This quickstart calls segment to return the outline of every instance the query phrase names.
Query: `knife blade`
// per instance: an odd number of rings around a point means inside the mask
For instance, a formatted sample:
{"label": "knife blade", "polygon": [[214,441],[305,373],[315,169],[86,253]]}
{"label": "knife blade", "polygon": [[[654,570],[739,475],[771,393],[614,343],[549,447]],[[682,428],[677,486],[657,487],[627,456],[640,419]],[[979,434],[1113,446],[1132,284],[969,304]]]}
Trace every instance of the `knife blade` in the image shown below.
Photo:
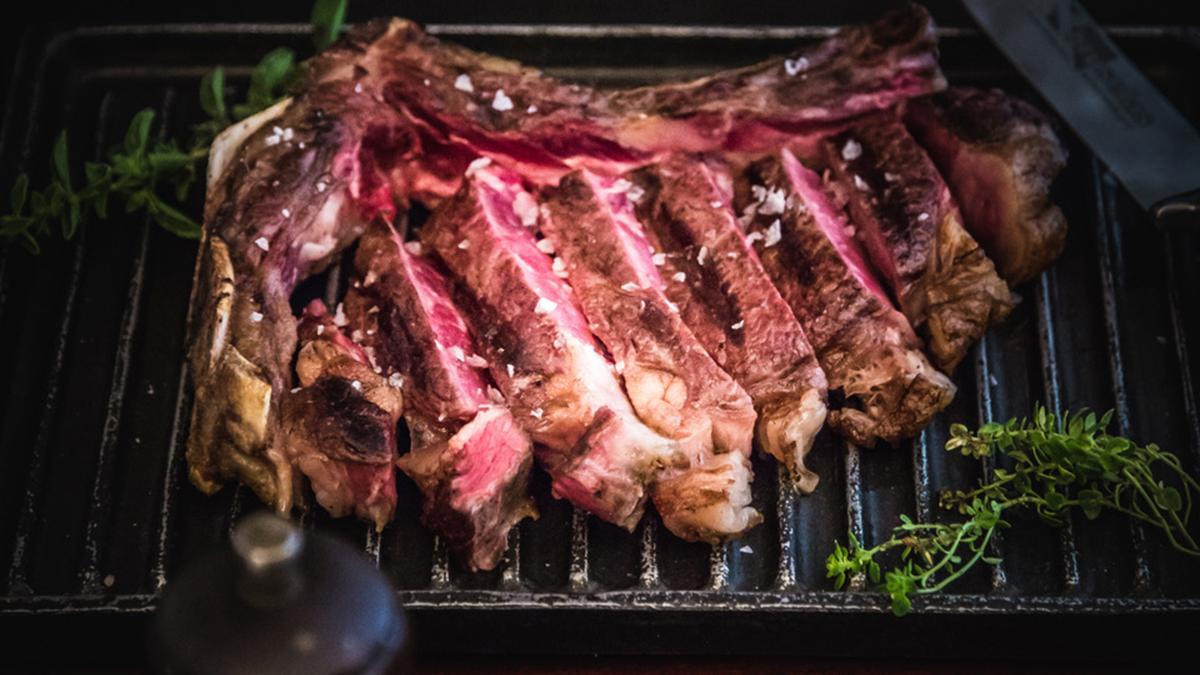
{"label": "knife blade", "polygon": [[1114,174],[1134,198],[1161,221],[1179,213],[1200,214],[1200,133],[1183,117],[1115,45],[1105,32],[1075,0],[963,0],[967,9],[991,39]]}

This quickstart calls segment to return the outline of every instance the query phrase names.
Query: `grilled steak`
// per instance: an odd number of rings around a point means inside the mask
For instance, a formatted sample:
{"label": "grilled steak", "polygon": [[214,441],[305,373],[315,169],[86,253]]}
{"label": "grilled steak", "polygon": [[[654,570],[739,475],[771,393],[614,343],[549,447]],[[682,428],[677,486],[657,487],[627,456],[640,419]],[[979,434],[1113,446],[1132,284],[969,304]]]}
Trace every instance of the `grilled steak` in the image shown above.
{"label": "grilled steak", "polygon": [[[761,520],[756,511],[747,507],[749,500],[736,504],[737,495],[749,495],[748,458],[752,443],[755,414],[749,395],[715,363],[681,319],[678,308],[668,301],[641,224],[634,215],[627,180],[615,180],[577,171],[564,177],[556,187],[542,189],[540,227],[548,245],[559,257],[591,330],[612,356],[635,412],[650,428],[678,442],[690,459],[692,468],[680,476],[662,477],[673,486],[655,492],[655,502],[668,528],[684,537],[716,540],[738,534]],[[716,472],[729,482],[729,492],[679,486],[692,481],[702,465],[707,487],[714,483],[706,477]],[[741,471],[729,473],[732,462],[712,463],[714,452],[742,455]],[[669,502],[669,496],[707,497],[703,504]],[[722,501],[730,512],[722,512]]]}
{"label": "grilled steak", "polygon": [[503,162],[533,181],[550,183],[580,165],[609,175],[653,159],[657,153],[674,150],[761,149],[790,134],[806,134],[862,113],[889,107],[906,98],[939,90],[946,85],[936,63],[936,42],[931,19],[925,9],[911,3],[868,26],[849,26],[821,44],[804,47],[788,56],[689,82],[612,93],[559,82],[520,64],[433,39],[412,22],[397,19],[376,21],[350,32],[347,38],[311,61],[309,80],[318,83],[354,78],[358,98],[380,100],[409,124],[402,146],[410,161],[399,167],[396,176],[410,193],[444,197],[454,191],[468,162],[480,154]]}
{"label": "grilled steak", "polygon": [[856,234],[914,328],[923,333],[935,365],[951,373],[973,343],[979,339],[988,327],[1009,314],[1014,300],[988,257],[963,227],[958,207],[933,163],[896,117],[880,115],[856,125],[825,142],[825,161],[833,167],[836,187],[847,203]]}
{"label": "grilled steak", "polygon": [[1034,107],[999,90],[956,87],[938,95],[915,100],[906,108],[905,122],[939,168],[961,207],[966,227],[995,263],[1000,275],[1014,287],[1040,274],[1061,252],[1065,244],[1067,225],[1061,210],[1049,202],[1049,186],[1066,162],[1066,153],[1047,118]]}
{"label": "grilled steak", "polygon": [[451,299],[450,285],[431,260],[407,250],[391,227],[378,220],[360,240],[355,263],[357,280],[346,296],[345,310],[354,334],[390,382],[401,387],[407,403],[404,416],[411,438],[410,451],[399,458],[397,465],[416,482],[424,495],[423,521],[442,537],[470,570],[493,569],[503,556],[509,530],[524,517],[537,514],[528,496],[528,478],[532,463],[532,447],[529,437],[515,422],[488,379],[487,365],[477,354],[466,320]]}
{"label": "grilled steak", "polygon": [[800,488],[808,493],[816,487],[817,475],[805,468],[804,457],[825,420],[826,378],[798,322],[770,279],[732,215],[732,184],[727,170],[709,162],[678,156],[636,172],[631,180],[645,195],[637,202],[637,212],[656,253],[653,259],[665,284],[667,298],[678,306],[684,322],[720,367],[724,368],[750,394],[758,415],[757,436],[762,447],[791,470]]}
{"label": "grilled steak", "polygon": [[893,308],[887,295],[868,266],[844,215],[825,192],[820,179],[785,150],[775,157],[766,158],[752,165],[739,185],[737,202],[747,229],[765,269],[803,327],[829,380],[829,422],[836,430],[861,446],[873,446],[877,438],[892,443],[915,434],[954,397],[954,384],[931,366],[921,351],[921,344],[902,314]]}
{"label": "grilled steak", "polygon": [[514,174],[480,162],[458,193],[436,210],[421,229],[421,240],[441,257],[468,293],[466,300],[480,340],[479,346],[516,419],[534,439],[539,462],[553,476],[553,493],[609,521],[632,530],[641,517],[647,487],[663,466],[686,461],[673,442],[649,429],[637,418],[613,372],[614,364],[599,351],[570,286],[553,272],[550,258],[537,248],[531,229],[539,217],[536,203]]}
{"label": "grilled steak", "polygon": [[342,334],[320,299],[307,306],[298,331],[302,343],[295,368],[301,386],[282,397],[283,446],[292,462],[307,477],[318,502],[335,517],[353,513],[383,529],[393,516],[396,500],[394,463],[396,450],[395,430],[403,407],[401,392],[373,370],[363,349]]}

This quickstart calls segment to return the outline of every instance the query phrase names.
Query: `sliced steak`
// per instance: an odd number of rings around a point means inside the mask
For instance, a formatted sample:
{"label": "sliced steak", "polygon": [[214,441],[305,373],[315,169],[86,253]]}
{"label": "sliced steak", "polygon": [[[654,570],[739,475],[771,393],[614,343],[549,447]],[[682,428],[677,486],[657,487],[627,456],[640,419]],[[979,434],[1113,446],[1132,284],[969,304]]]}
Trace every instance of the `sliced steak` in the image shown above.
{"label": "sliced steak", "polygon": [[360,241],[355,261],[356,281],[346,297],[345,310],[351,327],[376,365],[392,384],[401,386],[407,404],[404,417],[411,437],[410,450],[396,464],[417,483],[424,497],[422,520],[445,540],[468,569],[492,570],[503,556],[509,530],[524,517],[537,514],[528,494],[528,479],[533,460],[531,439],[517,424],[491,384],[486,363],[479,357],[464,317],[451,298],[451,285],[430,259],[405,249],[398,234],[381,220],[372,225]]}
{"label": "sliced steak", "polygon": [[[557,187],[543,189],[540,225],[547,246],[558,255],[591,330],[611,354],[636,414],[654,430],[678,442],[691,459],[692,469],[680,477],[666,476],[664,480],[691,482],[697,467],[708,465],[736,485],[737,479],[749,480],[748,464],[736,477],[727,470],[731,463],[711,464],[713,454],[734,453],[748,458],[751,448],[756,415],[750,397],[710,356],[684,323],[677,308],[664,295],[665,286],[652,259],[652,251],[629,200],[630,182],[576,171],[564,177]],[[667,527],[681,536],[714,540],[737,535],[762,519],[747,503],[736,504],[731,493],[726,506],[732,513],[713,520],[711,516],[721,511],[720,498],[709,499],[703,506],[679,504],[664,510],[657,490],[655,499]],[[675,494],[708,493],[707,489],[676,487]],[[709,521],[692,520],[707,515]],[[733,525],[733,531],[717,529]]]}
{"label": "sliced steak", "polygon": [[550,257],[537,249],[531,227],[537,223],[537,204],[516,176],[499,168],[477,165],[458,193],[439,207],[421,229],[420,239],[441,257],[465,291],[464,302],[479,339],[478,346],[517,421],[537,443],[537,459],[552,476],[554,494],[621,526],[632,529],[641,517],[648,485],[664,466],[686,461],[673,442],[651,430],[637,418],[613,371],[613,364],[597,346],[570,286],[553,272]]}
{"label": "sliced steak", "polygon": [[1046,269],[1061,252],[1066,242],[1067,223],[1061,211],[1049,201],[1049,187],[1066,162],[1067,154],[1046,116],[1028,103],[999,90],[955,87],[941,94],[914,100],[906,107],[905,122],[941,171],[961,208],[967,228],[995,263],[1000,275],[1013,286],[1029,281]]}
{"label": "sliced steak", "polygon": [[403,407],[401,392],[373,370],[362,348],[343,335],[321,301],[315,300],[306,309],[298,330],[302,344],[295,367],[300,386],[284,396],[282,407],[283,444],[291,462],[308,478],[318,503],[336,517],[353,513],[383,529],[393,516],[396,500],[394,463],[396,452],[395,430]]}
{"label": "sliced steak", "polygon": [[993,264],[963,226],[958,206],[931,160],[895,116],[872,117],[825,142],[825,161],[833,168],[836,188],[847,204],[856,235],[893,293],[907,319],[924,336],[935,365],[950,373],[990,325],[1006,317],[1015,301]]}
{"label": "sliced steak", "polygon": [[737,203],[750,240],[773,281],[803,327],[828,378],[830,426],[857,444],[871,447],[878,438],[893,444],[918,432],[940,410],[950,403],[955,386],[931,365],[921,351],[921,344],[902,314],[895,309],[867,263],[844,214],[824,190],[820,177],[799,163],[787,150],[753,164],[738,185]]}
{"label": "sliced steak", "polygon": [[649,238],[668,299],[678,306],[684,322],[720,367],[726,371],[749,393],[758,414],[757,437],[762,447],[791,470],[800,488],[808,493],[817,486],[817,475],[805,468],[804,458],[826,417],[826,378],[801,326],[774,285],[735,220],[732,209],[732,185],[727,169],[712,162],[678,156],[634,173],[631,180],[645,195],[637,202],[637,212]]}

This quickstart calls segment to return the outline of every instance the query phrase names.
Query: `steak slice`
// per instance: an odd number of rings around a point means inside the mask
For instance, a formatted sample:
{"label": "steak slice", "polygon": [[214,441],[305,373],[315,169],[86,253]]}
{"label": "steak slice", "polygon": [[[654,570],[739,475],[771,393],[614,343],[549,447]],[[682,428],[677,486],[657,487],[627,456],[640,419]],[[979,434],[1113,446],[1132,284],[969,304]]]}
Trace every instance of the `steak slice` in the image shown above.
{"label": "steak slice", "polygon": [[763,449],[787,466],[804,492],[812,492],[819,478],[805,467],[804,459],[825,419],[827,381],[803,329],[774,285],[733,217],[731,177],[722,165],[677,155],[666,161],[637,171],[631,179],[645,194],[636,207],[653,248],[668,299],[678,306],[684,322],[720,367],[724,368],[750,395],[758,414],[757,437]]}
{"label": "steak slice", "polygon": [[486,364],[478,355],[463,314],[451,299],[450,283],[429,258],[406,250],[398,234],[384,222],[377,220],[360,240],[355,262],[357,280],[346,296],[345,309],[350,325],[377,367],[405,393],[405,419],[411,438],[410,450],[396,464],[417,483],[424,497],[423,521],[443,539],[470,570],[492,570],[503,557],[509,530],[526,516],[537,516],[528,494],[528,480],[532,462],[532,445],[528,436],[515,422],[490,382]]}
{"label": "steak slice", "polygon": [[599,351],[570,286],[554,274],[549,257],[537,248],[530,228],[537,220],[537,204],[513,173],[479,163],[457,194],[436,209],[420,231],[421,240],[440,256],[464,290],[464,303],[479,340],[478,346],[517,421],[537,443],[536,458],[551,475],[554,494],[622,527],[632,529],[641,518],[648,486],[663,467],[685,461],[674,443],[651,430],[637,418],[614,374],[612,362]]}
{"label": "steak slice", "polygon": [[353,512],[382,530],[393,516],[396,500],[394,463],[396,450],[395,430],[403,407],[401,393],[373,370],[364,351],[342,333],[320,300],[314,300],[306,309],[297,330],[302,341],[295,368],[301,385],[284,397],[282,407],[283,444],[292,463],[308,478],[318,503],[337,518]]}
{"label": "steak slice", "polygon": [[347,32],[345,39],[308,62],[308,83],[351,81],[358,99],[381,101],[411,125],[402,150],[414,160],[401,165],[395,177],[410,190],[441,198],[454,192],[468,163],[478,155],[493,157],[518,170],[526,179],[551,184],[573,168],[585,167],[611,175],[653,159],[657,153],[678,150],[761,149],[790,134],[807,134],[856,115],[893,106],[904,99],[942,89],[946,85],[936,63],[936,36],[927,10],[909,3],[868,26],[848,26],[823,42],[805,46],[787,56],[688,82],[613,92],[566,84],[518,63],[436,40],[413,22],[400,19],[378,20]]}
{"label": "steak slice", "polygon": [[915,99],[906,107],[905,122],[936,164],[949,185],[963,213],[965,225],[995,263],[999,273],[1012,287],[1030,280],[1047,268],[1065,247],[1067,224],[1061,210],[1049,201],[1050,184],[1065,165],[1068,156],[1045,115],[1026,102],[996,89],[954,87],[939,95]]}
{"label": "steak slice", "polygon": [[956,387],[932,366],[921,351],[921,344],[902,314],[893,308],[889,298],[867,264],[845,216],[826,193],[818,176],[798,162],[789,151],[753,163],[738,186],[737,200],[748,234],[767,272],[801,324],[829,381],[829,425],[855,443],[871,448],[879,438],[891,444],[914,435],[951,401]]}
{"label": "steak slice", "polygon": [[[660,480],[675,487],[656,489],[655,501],[667,527],[682,537],[715,541],[739,534],[762,519],[740,496],[749,495],[750,472],[747,461],[752,445],[755,414],[750,397],[710,356],[684,323],[677,308],[668,301],[645,234],[634,213],[627,193],[633,188],[628,181],[605,178],[586,172],[574,172],[563,178],[557,187],[542,189],[540,229],[559,258],[592,332],[610,352],[636,414],[655,431],[678,442],[691,459],[691,468],[679,476],[667,475]],[[704,487],[689,488],[675,483],[689,484],[714,472],[729,482],[729,490],[713,492],[714,481],[704,478]],[[707,497],[702,504],[665,500],[663,495]],[[713,454],[740,454],[742,462],[714,462]]]}
{"label": "steak slice", "polygon": [[964,229],[958,207],[933,163],[897,118],[888,115],[870,118],[825,142],[825,161],[833,168],[837,190],[846,201],[857,235],[912,325],[924,335],[935,365],[950,373],[990,325],[1003,319],[1012,309],[1014,298],[977,242]]}

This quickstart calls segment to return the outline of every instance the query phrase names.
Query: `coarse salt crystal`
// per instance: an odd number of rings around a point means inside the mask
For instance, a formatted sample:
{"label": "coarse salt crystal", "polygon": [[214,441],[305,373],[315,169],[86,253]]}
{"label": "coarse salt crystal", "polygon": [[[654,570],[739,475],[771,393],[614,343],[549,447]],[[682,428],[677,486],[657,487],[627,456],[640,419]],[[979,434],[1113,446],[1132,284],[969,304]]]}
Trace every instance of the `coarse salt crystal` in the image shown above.
{"label": "coarse salt crystal", "polygon": [[539,407],[534,409],[530,411],[531,416],[537,419],[541,419],[543,416],[543,409]]}
{"label": "coarse salt crystal", "polygon": [[394,372],[389,375],[388,380],[389,385],[395,388],[401,388],[404,382],[404,378],[397,372]]}
{"label": "coarse salt crystal", "polygon": [[282,130],[281,135],[283,141],[291,141],[294,136],[294,130],[289,127]]}
{"label": "coarse salt crystal", "polygon": [[361,382],[357,380],[353,380],[351,383],[352,388],[353,388],[357,391],[362,392],[362,386]]}
{"label": "coarse salt crystal", "polygon": [[556,251],[554,245],[551,240],[543,238],[538,240],[536,243],[537,248],[544,253],[548,254],[552,254]]}
{"label": "coarse salt crystal", "polygon": [[697,262],[700,266],[704,264],[708,254],[708,250],[706,246],[701,246],[698,252],[697,257]]}
{"label": "coarse salt crystal", "polygon": [[782,237],[781,228],[781,222],[779,219],[775,219],[767,229],[765,234],[763,243],[764,247],[771,247],[779,243]]}
{"label": "coarse salt crystal", "polygon": [[566,265],[562,258],[558,257],[554,257],[552,264],[552,270],[558,277],[563,278],[567,277]]}
{"label": "coarse salt crystal", "polygon": [[460,241],[456,248],[461,250],[465,250],[469,249],[470,244],[469,240],[465,239]]}
{"label": "coarse salt crystal", "polygon": [[729,327],[733,330],[741,330],[745,324],[744,320],[740,320]]}
{"label": "coarse salt crystal", "polygon": [[334,320],[335,325],[342,327],[346,326],[348,322],[344,310],[344,303],[339,303],[336,309]]}
{"label": "coarse salt crystal", "polygon": [[852,161],[860,157],[862,153],[862,147],[859,143],[852,139],[849,139],[842,148],[841,153],[842,158],[846,161]]}
{"label": "coarse salt crystal", "polygon": [[896,182],[900,180],[900,175],[889,172],[884,172],[884,178],[886,182],[892,183]]}
{"label": "coarse salt crystal", "polygon": [[361,342],[364,335],[362,329],[354,329],[351,334],[351,339],[355,342]]}
{"label": "coarse salt crystal", "polygon": [[748,544],[739,548],[739,552],[746,554],[753,554],[753,549]]}
{"label": "coarse salt crystal", "polygon": [[322,193],[327,190],[327,185],[325,181],[318,181],[316,185],[316,190],[317,188],[318,193]]}
{"label": "coarse salt crystal", "polygon": [[632,282],[627,282],[621,285],[621,290],[627,292],[631,292],[639,290],[640,288],[638,285]]}
{"label": "coarse salt crystal", "polygon": [[466,359],[467,366],[468,365],[475,368],[488,368],[488,362],[481,357],[475,354],[471,354]]}
{"label": "coarse salt crystal", "polygon": [[853,181],[856,188],[861,191],[869,191],[870,187],[868,183],[864,180],[857,174],[853,174]]}
{"label": "coarse salt crystal", "polygon": [[423,255],[423,246],[421,242],[413,240],[405,243],[405,247],[407,251],[413,255]]}
{"label": "coarse salt crystal", "polygon": [[506,370],[507,374],[510,378],[515,376],[515,367],[510,362],[506,366]]}
{"label": "coarse salt crystal", "polygon": [[361,82],[357,83],[356,82],[354,89],[355,93],[362,93],[363,89]]}
{"label": "coarse salt crystal", "polygon": [[465,72],[457,77],[454,83],[454,88],[460,91],[467,92],[473,92],[474,90],[472,82],[469,76]]}
{"label": "coarse salt crystal", "polygon": [[431,80],[427,78],[423,79],[423,84],[426,86],[430,86],[431,84]]}
{"label": "coarse salt crystal", "polygon": [[535,314],[547,314],[553,311],[557,307],[557,303],[546,298],[539,298],[534,309]]}
{"label": "coarse salt crystal", "polygon": [[249,316],[251,321],[257,323],[262,321],[265,316],[261,313],[256,311],[252,311]]}
{"label": "coarse salt crystal", "polygon": [[928,213],[922,212],[917,216],[917,220],[920,221],[926,221],[930,219],[930,215]]}
{"label": "coarse salt crystal", "polygon": [[523,226],[531,227],[537,224],[538,220],[539,212],[537,203],[533,196],[527,192],[522,191],[517,193],[513,201],[513,211],[520,219]]}
{"label": "coarse salt crystal", "polygon": [[315,330],[317,336],[322,336],[325,331],[325,327],[323,324],[319,324],[316,328],[316,332]]}
{"label": "coarse salt crystal", "polygon": [[286,208],[282,208],[281,213],[282,217],[286,218],[290,218],[291,217],[291,213],[290,209]]}
{"label": "coarse salt crystal", "polygon": [[652,255],[652,262],[657,266],[663,266],[666,262],[666,253],[656,253]]}
{"label": "coarse salt crystal", "polygon": [[264,251],[269,251],[269,240],[265,237],[260,237],[254,241],[255,245]]}
{"label": "coarse salt crystal", "polygon": [[449,351],[459,362],[465,361],[465,355],[464,351],[461,347],[457,346],[452,346]]}
{"label": "coarse salt crystal", "polygon": [[290,393],[295,394],[301,391],[302,387],[295,387],[290,390]]}
{"label": "coarse salt crystal", "polygon": [[479,157],[472,161],[468,166],[465,173],[466,178],[472,177],[477,171],[486,167],[493,163],[490,157]]}
{"label": "coarse salt crystal", "polygon": [[768,215],[782,214],[786,207],[786,193],[781,189],[770,189],[765,191],[761,206],[757,209],[759,214]]}
{"label": "coarse salt crystal", "polygon": [[264,141],[265,145],[270,146],[274,146],[280,144],[281,138],[277,135],[271,135],[266,137]]}
{"label": "coarse salt crystal", "polygon": [[670,311],[674,313],[679,313],[679,309],[677,304],[667,300],[667,304]]}
{"label": "coarse salt crystal", "polygon": [[809,61],[804,57],[800,57],[796,59],[786,59],[784,62],[784,67],[788,76],[794,76],[799,73],[808,69],[809,65]]}
{"label": "coarse salt crystal", "polygon": [[513,101],[505,93],[502,89],[496,91],[493,101],[492,106],[496,111],[507,111],[513,109]]}
{"label": "coarse salt crystal", "polygon": [[710,206],[715,209],[720,208],[724,205],[723,204],[722,202],[718,200],[712,200],[714,201],[710,201]]}
{"label": "coarse salt crystal", "polygon": [[673,280],[677,282],[682,283],[686,281],[686,274],[683,272],[676,272],[672,277]]}
{"label": "coarse salt crystal", "polygon": [[527,107],[526,112],[529,114],[534,114],[538,111],[538,107],[535,105],[531,105]]}
{"label": "coarse salt crystal", "polygon": [[644,195],[644,189],[639,186],[634,185],[626,192],[626,196],[629,201],[635,203],[635,204],[640,202]]}
{"label": "coarse salt crystal", "polygon": [[619,360],[614,363],[614,368],[615,372],[619,374],[623,373],[625,367],[625,363],[623,360]]}

